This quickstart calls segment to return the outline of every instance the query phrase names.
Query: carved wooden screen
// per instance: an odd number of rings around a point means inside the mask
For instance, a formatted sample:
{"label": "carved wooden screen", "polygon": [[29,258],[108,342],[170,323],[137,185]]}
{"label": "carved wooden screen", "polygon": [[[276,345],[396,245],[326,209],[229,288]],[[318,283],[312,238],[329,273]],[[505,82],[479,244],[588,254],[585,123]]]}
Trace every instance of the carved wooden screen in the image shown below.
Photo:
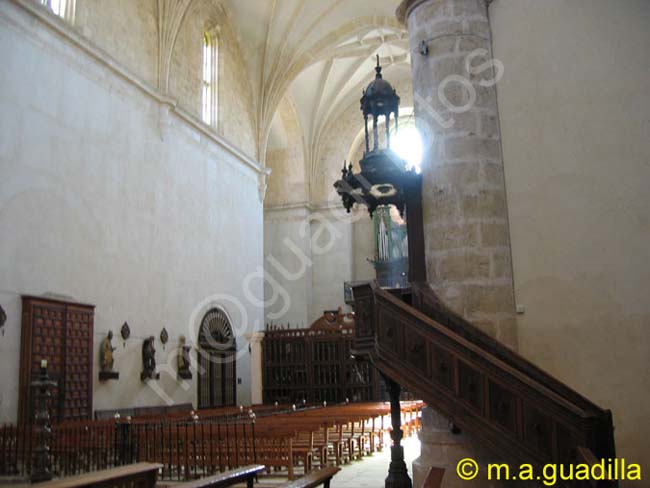
{"label": "carved wooden screen", "polygon": [[23,308],[19,389],[19,423],[32,422],[34,406],[29,384],[39,375],[41,359],[46,359],[48,363],[48,372],[52,380],[57,381],[57,386],[51,390],[50,413],[53,421],[88,419],[92,417],[92,377],[94,306],[36,297],[23,296]]}
{"label": "carved wooden screen", "polygon": [[338,312],[327,312],[308,329],[267,330],[263,341],[264,381],[264,401],[270,403],[275,401],[298,403],[304,399],[309,402],[332,402],[377,400],[379,393],[379,380],[377,374],[367,362],[359,362],[350,357],[354,333],[354,323],[352,316]]}
{"label": "carved wooden screen", "polygon": [[198,403],[199,408],[209,408],[236,405],[236,343],[229,320],[223,311],[218,309],[212,309],[205,316],[202,321],[199,332],[199,348]]}

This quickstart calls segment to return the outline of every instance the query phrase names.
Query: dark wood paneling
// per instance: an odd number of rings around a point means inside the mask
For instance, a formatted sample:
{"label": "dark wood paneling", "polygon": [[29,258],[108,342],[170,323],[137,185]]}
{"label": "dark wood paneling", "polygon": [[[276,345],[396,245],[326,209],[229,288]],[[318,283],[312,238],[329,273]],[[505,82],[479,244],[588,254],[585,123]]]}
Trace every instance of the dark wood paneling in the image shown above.
{"label": "dark wood paneling", "polygon": [[483,412],[484,402],[484,385],[483,376],[475,369],[461,361],[459,364],[459,397],[479,412]]}
{"label": "dark wood paneling", "polygon": [[490,418],[513,433],[517,433],[518,419],[517,398],[514,393],[494,382],[489,381],[489,414]]}
{"label": "dark wood paneling", "polygon": [[554,424],[550,416],[543,414],[537,409],[525,403],[523,408],[524,428],[524,439],[526,443],[548,456],[557,457],[554,448]]}
{"label": "dark wood paneling", "polygon": [[412,330],[404,330],[405,340],[405,355],[406,361],[416,369],[423,376],[427,378],[431,378],[430,365],[431,367],[431,362],[428,349],[428,343],[422,335]]}
{"label": "dark wood paneling", "polygon": [[49,377],[58,384],[51,391],[50,413],[53,421],[78,420],[89,419],[92,415],[92,381],[94,306],[30,296],[24,296],[22,300],[23,312],[21,339],[21,353],[19,383],[19,407],[18,416],[20,424],[32,421],[34,405],[29,385],[39,375],[41,359],[47,360]]}
{"label": "dark wood paneling", "polygon": [[453,390],[454,382],[453,357],[450,353],[443,349],[432,344],[430,345],[432,361],[432,375],[433,379],[450,390]]}

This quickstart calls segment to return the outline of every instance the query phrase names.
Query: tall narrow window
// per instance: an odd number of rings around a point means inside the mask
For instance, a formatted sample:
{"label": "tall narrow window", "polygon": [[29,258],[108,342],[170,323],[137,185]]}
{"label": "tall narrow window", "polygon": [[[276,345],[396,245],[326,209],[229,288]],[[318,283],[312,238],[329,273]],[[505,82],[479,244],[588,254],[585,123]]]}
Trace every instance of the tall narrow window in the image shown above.
{"label": "tall narrow window", "polygon": [[74,10],[75,0],[41,0],[41,3],[49,8],[53,13],[62,18],[69,21],[72,21],[74,17]]}
{"label": "tall narrow window", "polygon": [[202,92],[202,120],[207,124],[216,127],[217,117],[217,92],[218,72],[218,36],[207,31],[204,35],[203,52]]}

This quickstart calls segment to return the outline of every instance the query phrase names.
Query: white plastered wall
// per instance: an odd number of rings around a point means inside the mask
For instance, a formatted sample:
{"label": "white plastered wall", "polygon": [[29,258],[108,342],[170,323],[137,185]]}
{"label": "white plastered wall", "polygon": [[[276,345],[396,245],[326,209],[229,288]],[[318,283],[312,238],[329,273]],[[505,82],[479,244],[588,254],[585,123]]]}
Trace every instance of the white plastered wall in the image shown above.
{"label": "white plastered wall", "polygon": [[[175,378],[175,361],[165,368],[181,333],[194,345],[200,317],[195,312],[212,304],[222,306],[231,317],[237,337],[261,328],[264,311],[258,304],[263,293],[261,280],[244,280],[262,266],[263,240],[262,206],[259,194],[261,167],[225,141],[203,130],[193,118],[175,111],[173,105],[84,40],[76,41],[11,2],[0,3],[0,101],[0,281],[0,302],[9,316],[0,341],[0,367],[5,373],[0,381],[0,421],[16,419],[20,338],[20,294],[55,293],[96,305],[95,326],[94,409],[196,401],[196,377],[186,385]],[[110,329],[114,332],[115,368],[121,374],[118,381],[98,382],[98,344]],[[155,335],[160,379],[149,386],[140,380],[142,338]],[[237,365],[239,403],[250,401],[249,352],[243,337],[237,338],[242,349]],[[127,320],[133,334],[124,347],[118,329]],[[158,337],[164,326],[171,337],[164,350]]]}
{"label": "white plastered wall", "polygon": [[648,95],[650,36],[650,3],[643,0],[543,0],[495,0],[490,7],[495,56],[505,64],[505,75],[498,88],[513,259],[516,300],[526,311],[518,316],[519,352],[605,408],[613,409],[618,456],[650,468],[648,406],[650,402],[650,245],[650,164],[650,99]]}

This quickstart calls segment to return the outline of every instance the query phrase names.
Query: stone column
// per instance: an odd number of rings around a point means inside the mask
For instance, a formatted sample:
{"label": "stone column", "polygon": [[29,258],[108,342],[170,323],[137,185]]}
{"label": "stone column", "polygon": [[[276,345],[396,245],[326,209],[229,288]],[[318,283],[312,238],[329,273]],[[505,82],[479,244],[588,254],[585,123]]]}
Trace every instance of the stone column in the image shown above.
{"label": "stone column", "polygon": [[505,183],[501,150],[495,81],[503,72],[499,61],[491,61],[491,36],[486,0],[405,0],[397,12],[408,27],[412,63],[413,87],[416,121],[423,135],[426,151],[422,164],[425,247],[428,279],[443,301],[473,323],[512,348],[517,348],[516,325]]}
{"label": "stone column", "polygon": [[251,404],[259,404],[263,403],[263,383],[262,379],[263,375],[262,366],[262,348],[261,344],[264,337],[264,332],[257,332],[252,334],[247,335],[246,338],[249,342],[250,347],[251,389]]}
{"label": "stone column", "polygon": [[[443,301],[470,321],[508,346],[517,349],[517,340],[506,195],[495,82],[503,72],[500,62],[491,60],[491,37],[487,0],[404,0],[397,14],[408,27],[413,77],[413,88],[416,122],[423,136],[425,151],[422,167],[423,183],[423,217],[428,280]],[[467,486],[456,474],[456,463],[469,456],[482,464],[488,457],[467,433],[457,434],[451,432],[448,420],[427,408],[424,416],[421,435],[422,451],[413,466],[415,488],[422,486],[430,466],[444,468],[443,488]],[[472,481],[471,486],[489,486],[486,479]]]}
{"label": "stone column", "polygon": [[[481,448],[469,432],[452,432],[448,419],[428,407],[423,410],[419,436],[421,444],[421,454],[413,463],[413,488],[421,488],[425,482],[431,466],[446,469],[443,478],[442,488],[465,488],[469,487],[492,488],[508,485],[506,483],[487,480],[487,463],[499,463],[499,460],[491,457],[490,453]],[[461,479],[456,475],[456,467],[459,461],[466,458],[475,459],[480,465],[477,477],[469,481]]]}

